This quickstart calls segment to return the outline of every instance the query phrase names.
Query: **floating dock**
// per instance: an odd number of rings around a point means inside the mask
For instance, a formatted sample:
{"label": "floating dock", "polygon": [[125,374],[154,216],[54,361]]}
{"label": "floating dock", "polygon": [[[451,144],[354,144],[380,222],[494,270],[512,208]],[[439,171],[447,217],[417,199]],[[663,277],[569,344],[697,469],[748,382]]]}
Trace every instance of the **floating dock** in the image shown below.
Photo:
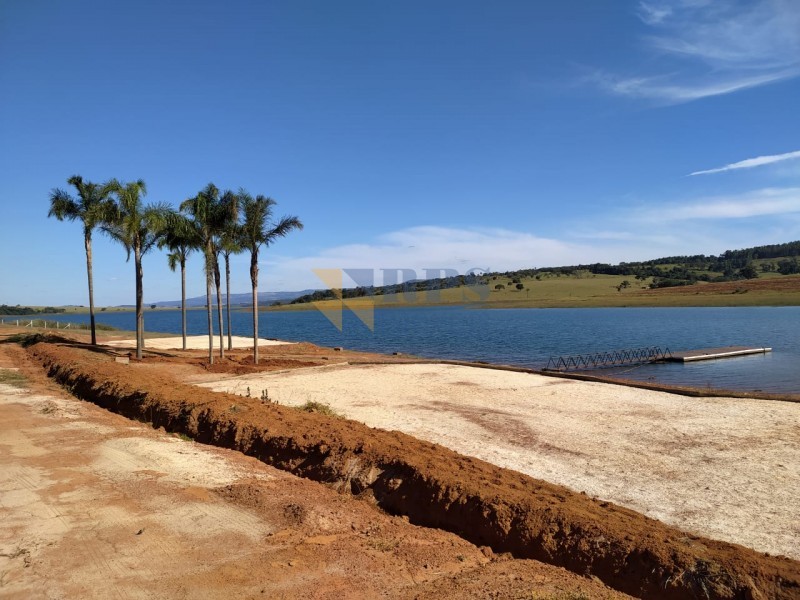
{"label": "floating dock", "polygon": [[772,348],[766,347],[756,347],[733,346],[727,347],[696,350],[677,352],[672,352],[671,355],[661,360],[676,362],[692,362],[696,361],[717,359],[756,354],[764,354],[772,351]]}
{"label": "floating dock", "polygon": [[544,371],[590,371],[605,368],[669,362],[679,362],[683,363],[766,353],[771,352],[773,348],[765,347],[730,346],[726,347],[673,352],[668,348],[652,347],[638,348],[588,354],[557,356],[551,356]]}

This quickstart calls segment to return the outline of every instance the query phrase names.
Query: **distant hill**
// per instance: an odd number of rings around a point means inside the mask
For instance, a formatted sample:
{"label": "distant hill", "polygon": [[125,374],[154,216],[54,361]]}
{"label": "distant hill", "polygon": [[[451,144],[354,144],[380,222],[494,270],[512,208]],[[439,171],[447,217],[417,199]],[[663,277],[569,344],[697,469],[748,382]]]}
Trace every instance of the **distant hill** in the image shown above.
{"label": "distant hill", "polygon": [[[717,256],[711,255],[674,256],[639,262],[623,262],[615,265],[600,263],[532,268],[513,271],[482,273],[427,280],[417,280],[386,286],[353,287],[334,292],[330,290],[317,290],[291,299],[291,304],[302,304],[333,299],[340,296],[347,299],[369,296],[387,296],[404,292],[444,290],[463,286],[486,285],[500,277],[508,278],[510,285],[524,286],[521,282],[522,278],[539,280],[549,277],[599,275],[631,277],[653,289],[686,286],[701,282],[716,283],[756,279],[763,275],[800,275],[800,240],[786,243],[761,246],[738,250],[729,250]],[[623,287],[629,287],[631,282],[623,279]]]}
{"label": "distant hill", "polygon": [[[259,292],[258,297],[259,303],[270,304],[277,302],[286,302],[294,299],[314,292],[316,290],[308,289],[303,291],[291,292]],[[252,300],[252,293],[247,293],[231,294],[231,305],[250,305]],[[202,307],[206,305],[206,295],[186,299],[187,307]],[[154,304],[158,307],[180,307],[181,303],[180,299],[150,303],[147,303],[148,306]],[[223,292],[222,297],[223,303],[226,303],[226,296]],[[216,296],[214,296],[214,302],[216,302]]]}

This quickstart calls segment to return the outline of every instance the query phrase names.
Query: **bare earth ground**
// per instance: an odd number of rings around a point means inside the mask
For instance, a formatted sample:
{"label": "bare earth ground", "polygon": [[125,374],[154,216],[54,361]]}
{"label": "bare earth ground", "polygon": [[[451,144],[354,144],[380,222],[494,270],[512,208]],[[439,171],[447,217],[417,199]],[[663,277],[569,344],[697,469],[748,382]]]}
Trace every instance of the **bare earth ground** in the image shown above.
{"label": "bare earth ground", "polygon": [[494,556],[449,533],[412,526],[401,518],[387,516],[364,502],[277,470],[238,453],[202,445],[160,432],[70,397],[45,379],[39,366],[32,364],[16,346],[0,345],[0,375],[15,367],[27,380],[23,389],[0,383],[0,571],[0,595],[4,598],[474,598],[624,598],[601,584],[537,562]]}
{"label": "bare earth ground", "polygon": [[595,383],[462,366],[421,364],[391,364],[383,365],[334,365],[318,368],[235,376],[203,375],[201,386],[244,395],[249,387],[254,397],[267,390],[270,398],[288,406],[313,401],[326,403],[345,416],[379,428],[401,431],[469,455],[617,503],[693,533],[741,544],[761,551],[800,558],[800,513],[796,507],[800,491],[800,405],[775,401],[722,398],[696,398],[602,383]]}

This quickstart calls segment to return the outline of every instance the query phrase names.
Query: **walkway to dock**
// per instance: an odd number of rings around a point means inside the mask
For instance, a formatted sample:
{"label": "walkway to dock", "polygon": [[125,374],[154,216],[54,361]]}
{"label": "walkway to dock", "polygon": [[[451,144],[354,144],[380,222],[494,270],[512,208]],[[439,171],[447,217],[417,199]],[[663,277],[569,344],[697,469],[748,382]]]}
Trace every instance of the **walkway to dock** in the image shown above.
{"label": "walkway to dock", "polygon": [[772,351],[772,348],[766,347],[730,346],[726,347],[676,352],[672,352],[670,356],[663,360],[678,362],[690,362],[755,354],[763,354]]}

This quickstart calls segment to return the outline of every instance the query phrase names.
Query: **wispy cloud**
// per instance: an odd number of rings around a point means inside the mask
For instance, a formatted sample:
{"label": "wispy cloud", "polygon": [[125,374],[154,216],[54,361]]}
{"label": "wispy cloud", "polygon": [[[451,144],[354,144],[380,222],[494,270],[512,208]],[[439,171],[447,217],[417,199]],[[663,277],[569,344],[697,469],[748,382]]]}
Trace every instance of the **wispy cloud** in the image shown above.
{"label": "wispy cloud", "polygon": [[662,205],[639,212],[635,219],[651,223],[661,223],[679,221],[706,220],[723,220],[773,216],[791,215],[800,213],[800,188],[766,188],[737,195],[705,197],[684,204]]}
{"label": "wispy cloud", "polygon": [[800,74],[800,70],[790,71],[751,76],[744,76],[733,79],[725,79],[702,81],[687,81],[680,83],[674,83],[672,77],[625,78],[598,71],[590,78],[602,88],[615,94],[637,98],[656,100],[669,103],[682,103],[704,98],[722,95],[755,87],[782,80]]}
{"label": "wispy cloud", "polygon": [[649,25],[658,25],[672,14],[672,8],[668,6],[655,4],[646,2],[640,2],[639,7],[638,14],[642,21]]}
{"label": "wispy cloud", "polygon": [[631,77],[598,72],[593,80],[608,91],[619,95],[677,103],[726,94],[800,76],[800,4],[794,0],[757,0],[750,2],[731,0],[655,0],[638,4],[637,15],[650,32],[642,40],[647,49],[664,63],[663,74]]}
{"label": "wispy cloud", "polygon": [[722,167],[692,172],[689,176],[718,173],[733,170],[752,168],[793,159],[800,158],[800,151],[795,151],[776,155],[771,155],[763,156],[747,159],[733,163],[728,164]]}
{"label": "wispy cloud", "polygon": [[301,289],[321,286],[313,270],[330,268],[349,269],[374,269],[376,285],[382,285],[384,276],[403,276],[402,270],[414,272],[412,278],[436,277],[440,269],[451,269],[462,275],[470,269],[504,270],[580,263],[593,260],[616,261],[625,257],[613,248],[537,236],[531,233],[501,229],[474,228],[464,229],[430,226],[420,226],[387,233],[361,243],[336,246],[311,256],[288,258],[271,257],[264,271],[278,289]]}
{"label": "wispy cloud", "polygon": [[[298,290],[323,287],[313,269],[366,269],[376,285],[399,280],[435,277],[446,274],[444,268],[462,274],[471,269],[498,271],[579,264],[644,260],[671,255],[721,252],[728,249],[794,239],[800,234],[800,188],[769,188],[737,196],[700,198],[680,204],[666,202],[638,213],[630,208],[590,222],[571,222],[549,238],[529,232],[501,229],[419,226],[386,233],[357,243],[338,245],[304,256],[282,256],[267,252],[264,259],[264,289],[281,290]],[[244,271],[235,270],[233,289],[248,290],[249,282]],[[761,217],[757,229],[746,221],[746,217]],[[349,288],[357,284],[346,277],[343,283]]]}

